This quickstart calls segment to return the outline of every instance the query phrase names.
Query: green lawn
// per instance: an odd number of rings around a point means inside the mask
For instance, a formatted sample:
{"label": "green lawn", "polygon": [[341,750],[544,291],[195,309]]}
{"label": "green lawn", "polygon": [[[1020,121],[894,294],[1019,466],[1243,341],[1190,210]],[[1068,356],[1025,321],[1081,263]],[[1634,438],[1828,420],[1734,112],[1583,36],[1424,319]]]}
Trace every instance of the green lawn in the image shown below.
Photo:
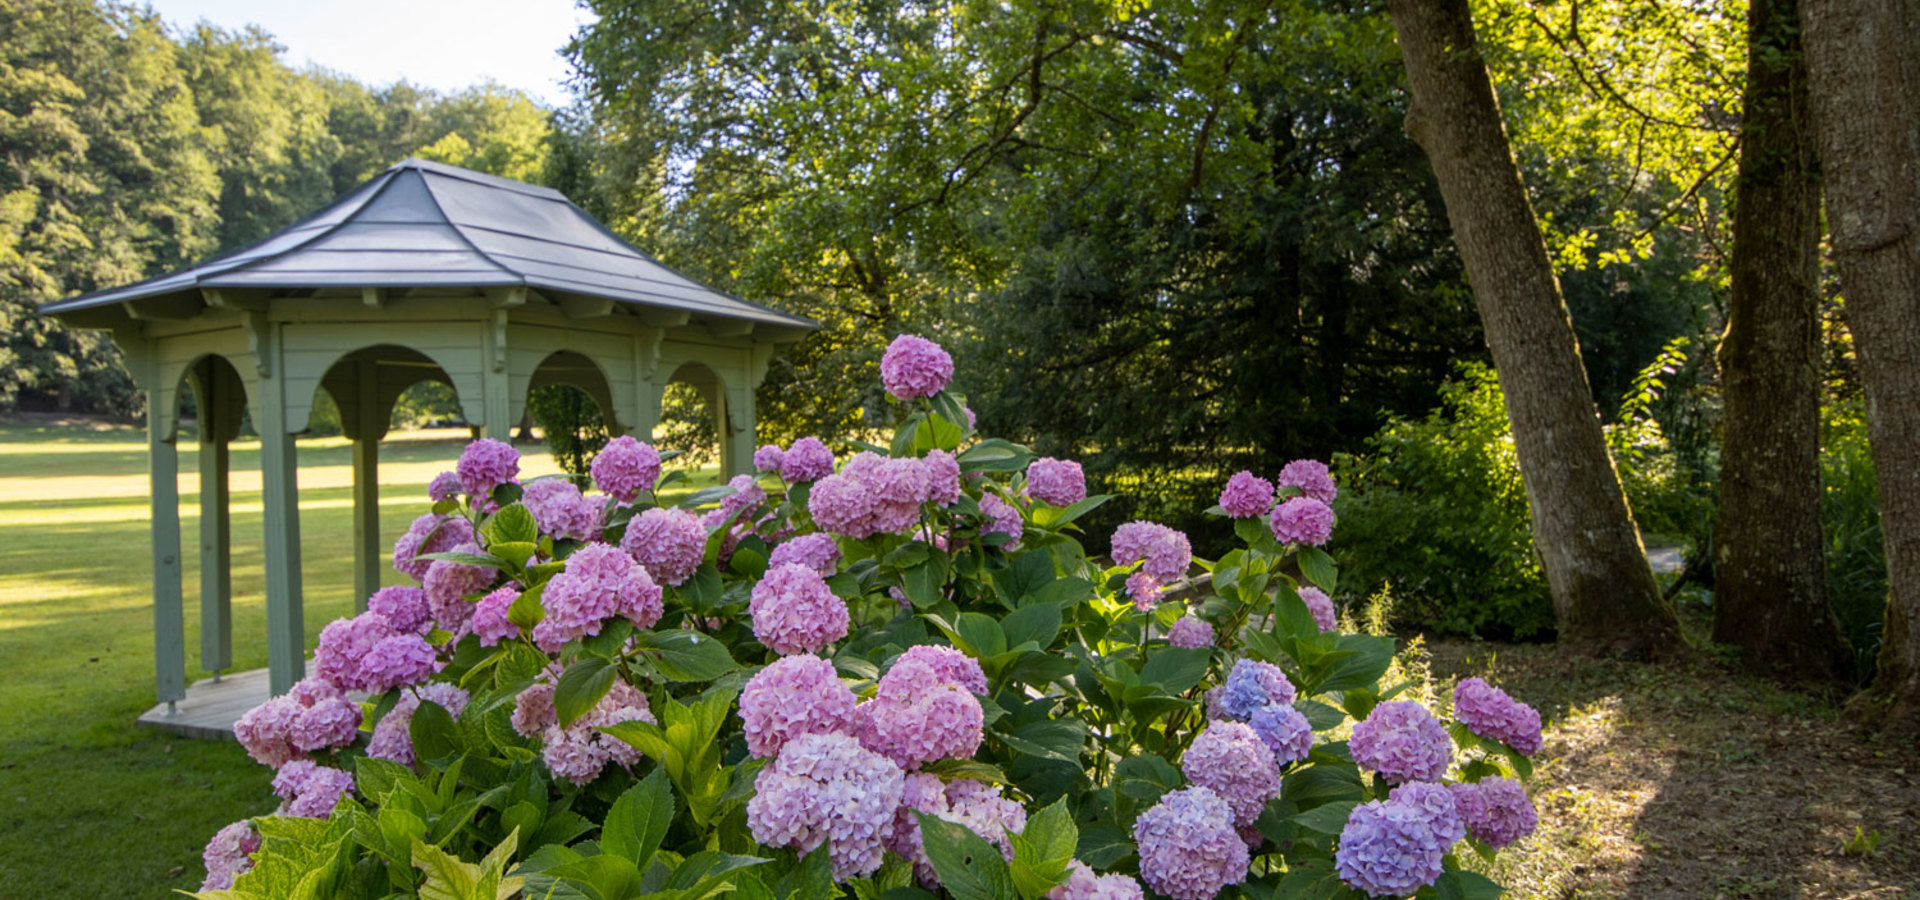
{"label": "green lawn", "polygon": [[[203,875],[199,853],[212,832],[237,818],[270,811],[269,770],[253,763],[236,744],[178,738],[135,728],[134,719],[154,702],[146,444],[141,429],[0,424],[0,897],[164,897],[176,889],[197,889]],[[351,462],[348,442],[336,438],[299,441],[306,632],[310,643],[326,623],[351,611]],[[236,669],[266,666],[258,444],[248,440],[233,445],[233,647]],[[425,484],[456,459],[466,432],[397,435],[382,445],[382,527],[388,543],[425,509]],[[189,680],[207,677],[199,665],[197,457],[187,439],[180,460]],[[523,477],[557,471],[542,447],[528,447]]]}

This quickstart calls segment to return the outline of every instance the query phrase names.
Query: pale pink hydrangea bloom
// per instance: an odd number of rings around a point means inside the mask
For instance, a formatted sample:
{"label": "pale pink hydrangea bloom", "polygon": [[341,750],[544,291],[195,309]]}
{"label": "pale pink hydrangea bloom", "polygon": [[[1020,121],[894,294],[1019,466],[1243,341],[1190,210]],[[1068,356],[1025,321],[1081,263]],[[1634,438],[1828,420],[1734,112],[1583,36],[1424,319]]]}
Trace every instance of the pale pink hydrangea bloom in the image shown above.
{"label": "pale pink hydrangea bloom", "polygon": [[1135,610],[1143,612],[1150,610],[1162,595],[1161,584],[1151,575],[1143,570],[1132,573],[1126,580],[1125,591],[1131,599]]}
{"label": "pale pink hydrangea bloom", "polygon": [[379,612],[370,610],[352,618],[337,619],[325,626],[319,636],[314,655],[315,676],[340,690],[370,691],[369,680],[363,668],[364,661],[378,642],[387,637],[404,632],[395,628],[388,618]]}
{"label": "pale pink hydrangea bloom", "polygon": [[1141,885],[1133,878],[1121,873],[1098,875],[1084,863],[1076,859],[1070,863],[1068,881],[1047,893],[1047,900],[1145,900]]}
{"label": "pale pink hydrangea bloom", "polygon": [[1215,631],[1212,625],[1204,620],[1191,615],[1187,615],[1176,621],[1170,628],[1167,637],[1169,643],[1172,647],[1195,649],[1211,647],[1215,641]]}
{"label": "pale pink hydrangea bloom", "polygon": [[474,499],[477,507],[482,499],[489,496],[495,487],[513,481],[519,471],[519,453],[509,444],[493,439],[482,439],[468,444],[456,465],[456,473],[464,492]]}
{"label": "pale pink hydrangea bloom", "polygon": [[258,852],[261,846],[261,839],[249,820],[242,819],[221,829],[209,841],[203,853],[203,860],[207,873],[200,888],[202,892],[230,889],[238,876],[251,870],[253,864],[251,854]]}
{"label": "pale pink hydrangea bloom", "polygon": [[603,727],[631,721],[656,722],[648,707],[645,695],[623,681],[616,680],[612,687],[593,709],[564,729],[555,722],[543,730],[543,760],[552,774],[579,786],[594,781],[610,762],[628,770],[641,759],[638,749],[601,731]]}
{"label": "pale pink hydrangea bloom", "polygon": [[834,458],[832,453],[819,438],[809,436],[798,439],[786,450],[779,467],[782,479],[789,483],[799,483],[813,481],[832,474],[834,469]]}
{"label": "pale pink hydrangea bloom", "polygon": [[836,881],[869,875],[880,868],[903,794],[904,775],[900,768],[883,756],[866,749],[849,736],[838,733],[805,734],[791,741],[757,777],[755,795],[747,804],[748,825],[756,841],[770,847],[789,847],[804,855],[826,843]]}
{"label": "pale pink hydrangea bloom", "polygon": [[410,733],[411,720],[423,700],[432,702],[446,710],[455,720],[461,715],[470,699],[468,692],[451,683],[441,682],[429,682],[401,692],[394,706],[375,726],[366,751],[369,757],[387,760],[409,766],[414,765],[415,759]]}
{"label": "pale pink hydrangea bloom", "polygon": [[1269,525],[1274,538],[1281,543],[1322,546],[1330,539],[1335,518],[1329,506],[1311,497],[1302,496],[1288,499],[1275,506],[1269,517]]}
{"label": "pale pink hydrangea bloom", "polygon": [[360,721],[359,708],[331,683],[310,677],[294,685],[287,694],[272,698],[243,714],[233,727],[236,738],[255,760],[270,767],[279,768],[313,750],[346,745],[355,738]]}
{"label": "pale pink hydrangea bloom", "polygon": [[752,457],[752,461],[757,471],[765,473],[779,472],[786,452],[775,443],[762,446],[756,450]]}
{"label": "pale pink hydrangea bloom", "polygon": [[929,666],[938,678],[945,682],[959,686],[974,694],[983,696],[989,693],[988,681],[979,662],[956,648],[928,644],[909,647],[894,660],[895,667],[904,663],[919,663]]}
{"label": "pale pink hydrangea bloom", "polygon": [[751,475],[739,475],[733,477],[728,484],[735,492],[721,500],[720,510],[724,516],[731,516],[739,512],[756,508],[765,503],[767,499],[766,492]]}
{"label": "pale pink hydrangea bloom", "polygon": [[791,563],[807,566],[825,577],[830,576],[836,571],[841,554],[837,544],[830,534],[814,533],[794,537],[775,546],[768,558],[769,568]]}
{"label": "pale pink hydrangea bloom", "polygon": [[557,715],[554,705],[555,684],[558,678],[558,665],[555,664],[537,680],[522,691],[516,698],[516,705],[510,721],[515,732],[526,738],[539,737],[547,728],[557,724]]}
{"label": "pale pink hydrangea bloom", "polygon": [[437,503],[452,499],[460,493],[462,488],[458,475],[452,471],[447,471],[439,474],[431,481],[428,490],[428,496],[433,502]]}
{"label": "pale pink hydrangea bloom", "polygon": [[640,493],[653,491],[660,474],[660,455],[654,447],[630,436],[621,436],[609,441],[594,458],[589,468],[592,479],[599,489],[622,505],[631,505]]}
{"label": "pale pink hydrangea bloom", "polygon": [[1087,494],[1082,466],[1076,461],[1043,457],[1033,461],[1026,471],[1027,486],[1026,493],[1032,498],[1057,507],[1066,507],[1085,499]]}
{"label": "pale pink hydrangea bloom", "polygon": [[1219,504],[1231,518],[1248,518],[1263,515],[1271,508],[1275,494],[1274,484],[1245,470],[1233,474],[1219,497]]}
{"label": "pale pink hydrangea bloom", "polygon": [[373,646],[361,665],[367,691],[380,694],[395,687],[423,682],[439,668],[435,648],[421,635],[409,633],[391,635],[382,639]]}
{"label": "pale pink hydrangea bloom", "polygon": [[764,645],[782,655],[817,652],[846,636],[850,623],[850,615],[845,602],[832,593],[817,571],[800,564],[785,564],[769,570],[751,592],[749,610],[754,636]]}
{"label": "pale pink hydrangea bloom", "polygon": [[383,616],[396,632],[422,632],[431,626],[431,614],[427,596],[423,588],[411,585],[395,585],[381,588],[368,599],[366,611]]}
{"label": "pale pink hydrangea bloom", "polygon": [[571,482],[560,478],[543,478],[526,484],[520,501],[532,515],[540,532],[557,540],[595,541],[600,538],[604,499],[588,498]]}
{"label": "pale pink hydrangea bloom", "polygon": [[1434,782],[1444,775],[1452,757],[1452,743],[1443,726],[1420,703],[1413,701],[1389,701],[1378,704],[1365,720],[1355,725],[1349,743],[1352,758],[1360,767],[1376,771],[1390,783]]}
{"label": "pale pink hydrangea bloom", "polygon": [[277,772],[272,782],[273,792],[285,801],[277,811],[277,815],[322,819],[327,818],[342,797],[353,790],[353,774],[340,769],[319,766],[308,760],[290,761]]}
{"label": "pale pink hydrangea bloom", "polygon": [[1113,533],[1111,557],[1116,566],[1123,566],[1138,562],[1142,563],[1142,570],[1162,585],[1171,584],[1183,578],[1192,560],[1191,546],[1185,534],[1162,524],[1144,521],[1134,521],[1122,525]]}
{"label": "pale pink hydrangea bloom", "polygon": [[1001,532],[1012,539],[1001,545],[1002,549],[1011,552],[1018,551],[1024,528],[1024,520],[1020,510],[996,495],[989,493],[980,497],[979,506],[985,520],[981,526],[982,535]]}
{"label": "pale pink hydrangea bloom", "polygon": [[925,660],[896,661],[877,684],[875,696],[858,707],[860,743],[884,755],[906,770],[918,769],[922,764],[946,758],[968,758],[974,754],[983,738],[984,712],[977,698],[966,688],[948,680]]}
{"label": "pale pink hydrangea bloom", "polygon": [[883,357],[880,367],[884,389],[890,394],[902,400],[933,396],[945,388],[953,376],[954,368],[950,355],[935,342],[910,334],[901,334],[890,344]]}
{"label": "pale pink hydrangea bloom", "polygon": [[532,638],[547,653],[557,652],[566,642],[599,633],[605,621],[617,615],[627,617],[637,628],[649,628],[663,615],[663,590],[650,579],[648,572],[623,550],[604,544],[592,544],[581,548],[568,558],[564,570],[547,582],[540,599],[546,615],[533,629]]}
{"label": "pale pink hydrangea bloom", "polygon": [[471,623],[474,634],[478,636],[481,646],[492,647],[505,640],[510,640],[520,635],[520,627],[508,620],[509,609],[520,596],[520,592],[512,584],[494,590],[476,603]]}
{"label": "pale pink hydrangea bloom", "polygon": [[928,486],[925,500],[942,507],[950,507],[957,501],[961,493],[961,472],[957,460],[952,454],[939,449],[929,451],[920,461],[926,473]]}
{"label": "pale pink hydrangea bloom", "polygon": [[901,806],[895,817],[893,835],[887,847],[912,862],[919,881],[930,889],[938,889],[941,883],[925,850],[923,836],[915,811],[923,812],[966,828],[999,848],[1004,858],[1011,861],[1014,853],[1009,833],[1019,833],[1026,828],[1027,816],[1024,807],[1003,795],[999,787],[962,777],[945,784],[936,776],[923,773],[911,773],[907,777]]}
{"label": "pale pink hydrangea bloom", "polygon": [[1326,464],[1315,460],[1303,459],[1292,461],[1283,468],[1276,479],[1279,486],[1300,488],[1304,496],[1315,499],[1329,507],[1336,499],[1338,491]]}
{"label": "pale pink hydrangea bloom", "polygon": [[423,580],[433,561],[418,558],[425,555],[450,551],[462,544],[478,540],[470,522],[459,516],[440,516],[429,513],[416,518],[405,534],[395,542],[393,553],[393,568],[417,580]]}
{"label": "pale pink hydrangea bloom", "polygon": [[704,558],[708,535],[699,518],[686,510],[669,507],[649,508],[631,520],[621,541],[621,547],[643,566],[657,583],[667,586],[679,586],[697,571]]}
{"label": "pale pink hydrangea bloom", "polygon": [[848,731],[854,721],[855,695],[841,680],[830,661],[808,654],[786,656],[765,667],[749,681],[739,697],[739,713],[750,755],[761,758],[773,756],[787,743],[802,734]]}
{"label": "pale pink hydrangea bloom", "polygon": [[1513,779],[1496,776],[1483,779],[1479,782],[1448,785],[1461,817],[1472,836],[1495,849],[1501,849],[1530,835],[1537,826],[1537,814],[1523,786]]}
{"label": "pale pink hydrangea bloom", "polygon": [[1260,815],[1268,801],[1280,795],[1281,777],[1273,754],[1253,728],[1238,721],[1214,721],[1192,743],[1182,759],[1182,770],[1192,784],[1208,788],[1226,800],[1233,813],[1235,826],[1251,825]]}
{"label": "pale pink hydrangea bloom", "polygon": [[1331,599],[1325,592],[1314,586],[1306,585],[1298,588],[1297,593],[1309,611],[1321,632],[1337,631],[1338,623],[1337,613]]}
{"label": "pale pink hydrangea bloom", "polygon": [[[499,571],[488,566],[472,565],[450,560],[435,560],[428,569],[423,580],[431,614],[438,626],[451,632],[461,632],[472,613],[472,603],[466,596],[486,592],[498,577]],[[486,551],[478,543],[469,542],[450,548],[452,552],[486,556]]]}
{"label": "pale pink hydrangea bloom", "polygon": [[1539,751],[1543,745],[1540,715],[1531,706],[1516,701],[1505,692],[1476,677],[1464,680],[1456,686],[1453,697],[1455,717],[1474,734],[1502,742],[1519,753],[1530,756]]}
{"label": "pale pink hydrangea bloom", "polygon": [[808,502],[808,509],[815,523],[824,531],[857,540],[866,538],[874,532],[872,513],[874,503],[869,491],[861,481],[846,475],[829,475],[813,483]]}

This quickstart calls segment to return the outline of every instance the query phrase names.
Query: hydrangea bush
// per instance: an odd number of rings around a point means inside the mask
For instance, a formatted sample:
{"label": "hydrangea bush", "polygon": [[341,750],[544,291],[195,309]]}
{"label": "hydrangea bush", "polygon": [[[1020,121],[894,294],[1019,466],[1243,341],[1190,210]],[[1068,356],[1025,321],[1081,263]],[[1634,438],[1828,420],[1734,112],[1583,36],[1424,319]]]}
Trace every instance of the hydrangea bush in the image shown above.
{"label": "hydrangea bush", "polygon": [[1338,631],[1328,541],[1336,486],[1320,462],[1295,461],[1270,480],[1244,471],[1225,481],[1216,514],[1232,518],[1242,545],[1215,561],[1195,559],[1185,534],[1154,522],[1124,524],[1104,547],[1087,547],[1076,521],[1109,498],[1088,495],[1080,465],[977,434],[938,344],[903,335],[881,363],[887,390],[910,411],[888,446],[854,443],[840,459],[818,438],[759,448],[752,462],[761,473],[663,505],[665,453],[627,436],[610,442],[591,465],[591,485],[550,478],[522,482],[511,446],[479,440],[431,487],[431,507],[396,544],[393,565],[413,583],[380,590],[361,614],[322,631],[311,677],[241,718],[234,731],[254,759],[274,769],[275,812],[225,827],[207,844],[204,898],[708,898],[931,898],[1496,897],[1499,886],[1461,865],[1463,852],[1489,858],[1532,832],[1536,818],[1522,782],[1541,743],[1537,713],[1476,678],[1456,687],[1451,710],[1431,710],[1391,683],[1392,639]]}

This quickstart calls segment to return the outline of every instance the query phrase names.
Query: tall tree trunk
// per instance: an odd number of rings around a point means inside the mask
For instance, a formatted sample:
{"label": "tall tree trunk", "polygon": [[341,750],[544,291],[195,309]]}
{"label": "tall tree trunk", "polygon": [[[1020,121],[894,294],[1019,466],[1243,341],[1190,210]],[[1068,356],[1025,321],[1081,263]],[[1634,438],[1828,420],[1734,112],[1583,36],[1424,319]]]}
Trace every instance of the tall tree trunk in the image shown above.
{"label": "tall tree trunk", "polygon": [[1920,737],[1920,583],[1920,45],[1914,36],[1920,14],[1912,0],[1806,0],[1801,15],[1832,243],[1867,403],[1868,435],[1875,463],[1890,588],[1884,634],[1875,680],[1857,707],[1896,740]]}
{"label": "tall tree trunk", "polygon": [[1548,580],[1562,639],[1593,649],[1637,657],[1669,655],[1685,645],[1676,617],[1661,597],[1606,444],[1565,302],[1508,142],[1496,96],[1476,42],[1467,0],[1390,0],[1389,9],[1398,34],[1413,99],[1405,128],[1431,159],[1501,382],[1531,513],[1533,534]]}
{"label": "tall tree trunk", "polygon": [[1835,681],[1851,673],[1853,655],[1831,611],[1826,589],[1821,514],[1819,409],[1823,356],[1817,311],[1820,225],[1817,150],[1808,116],[1805,60],[1801,51],[1795,0],[1753,0],[1748,10],[1748,65],[1734,210],[1729,323],[1720,350],[1724,402],[1723,467],[1716,545],[1713,640],[1741,647],[1747,666],[1798,680]]}

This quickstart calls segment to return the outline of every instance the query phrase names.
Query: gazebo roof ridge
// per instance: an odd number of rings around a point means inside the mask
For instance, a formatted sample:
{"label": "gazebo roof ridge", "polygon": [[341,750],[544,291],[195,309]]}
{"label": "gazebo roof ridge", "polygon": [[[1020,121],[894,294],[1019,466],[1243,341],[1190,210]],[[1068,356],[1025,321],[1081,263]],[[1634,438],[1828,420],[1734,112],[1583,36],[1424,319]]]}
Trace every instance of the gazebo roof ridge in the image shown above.
{"label": "gazebo roof ridge", "polygon": [[580,297],[764,325],[783,332],[812,330],[818,323],[722,292],[674,270],[612,231],[554,189],[427,160],[410,158],[392,166],[308,216],[256,242],[161,276],[45,305],[44,313],[66,314],[165,296],[190,295],[217,289],[303,291],[355,288],[408,289],[525,287],[557,297]]}

